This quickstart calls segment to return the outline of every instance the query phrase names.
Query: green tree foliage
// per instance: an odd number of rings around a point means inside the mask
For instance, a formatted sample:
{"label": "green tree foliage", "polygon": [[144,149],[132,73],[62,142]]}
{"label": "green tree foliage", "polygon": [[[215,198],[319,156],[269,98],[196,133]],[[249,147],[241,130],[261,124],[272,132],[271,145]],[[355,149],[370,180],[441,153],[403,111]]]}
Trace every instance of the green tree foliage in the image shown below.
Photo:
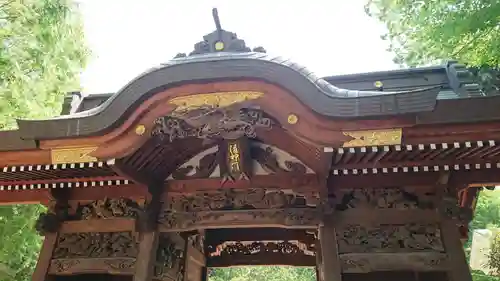
{"label": "green tree foliage", "polygon": [[500,233],[496,233],[492,242],[490,253],[488,255],[489,260],[488,262],[488,266],[494,273],[497,277],[500,273]]}
{"label": "green tree foliage", "polygon": [[453,59],[465,63],[472,68],[477,80],[481,82],[484,91],[489,94],[500,94],[500,73],[499,69],[500,51],[500,1],[494,0],[368,0],[366,10],[368,14],[378,19],[386,25],[388,33],[382,37],[390,42],[389,50],[395,53],[395,62],[404,66],[414,66],[440,63],[444,60]]}
{"label": "green tree foliage", "polygon": [[396,53],[396,62],[414,66],[429,63],[435,63],[443,59],[454,58],[478,66],[487,65],[495,67],[499,65],[500,55],[500,1],[494,0],[407,0],[368,0],[366,7],[368,14],[377,18],[388,26],[388,34],[383,37],[391,41],[390,49]]}
{"label": "green tree foliage", "polygon": [[316,281],[316,273],[314,268],[293,267],[285,266],[252,266],[250,267],[241,267],[213,269],[211,272],[209,280],[212,281]]}
{"label": "green tree foliage", "polygon": [[63,98],[65,93],[79,89],[79,73],[84,65],[88,52],[84,46],[82,27],[78,14],[72,12],[75,7],[67,0],[0,0],[0,129],[6,129],[14,127],[16,118],[44,118],[53,116],[60,113]]}
{"label": "green tree foliage", "polygon": [[[0,0],[0,129],[14,129],[16,118],[45,118],[60,114],[63,98],[66,92],[79,89],[79,74],[85,64],[88,53],[84,40],[82,25],[75,6],[68,0]],[[5,281],[15,280],[17,281],[30,280],[42,239],[33,231],[33,224],[44,207],[37,205],[25,205],[23,206],[4,206],[0,208],[0,280]]]}

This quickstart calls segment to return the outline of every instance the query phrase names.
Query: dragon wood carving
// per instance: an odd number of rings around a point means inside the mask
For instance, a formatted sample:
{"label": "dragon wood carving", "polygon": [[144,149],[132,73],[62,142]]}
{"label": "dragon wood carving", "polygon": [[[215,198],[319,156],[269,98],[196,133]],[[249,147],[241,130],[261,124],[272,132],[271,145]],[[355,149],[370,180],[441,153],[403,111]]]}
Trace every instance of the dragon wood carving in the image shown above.
{"label": "dragon wood carving", "polygon": [[370,226],[353,225],[347,226],[336,230],[338,239],[339,253],[363,253],[368,252],[372,253],[391,252],[420,252],[424,251],[439,252],[444,252],[444,247],[441,239],[439,226],[431,224],[429,225],[407,224],[403,225],[384,225],[369,227]]}
{"label": "dragon wood carving", "polygon": [[129,232],[116,232],[112,233],[74,233],[62,234],[59,236],[52,255],[51,265],[49,271],[54,274],[67,274],[89,272],[112,272],[133,273],[133,269],[135,264],[139,246],[139,242],[133,233]]}
{"label": "dragon wood carving", "polygon": [[91,203],[86,204],[78,206],[76,211],[75,218],[80,220],[97,219],[124,218],[137,218],[141,210],[140,205],[136,202],[132,200],[124,198],[104,198],[106,199],[92,201]]}
{"label": "dragon wood carving", "polygon": [[154,268],[154,275],[160,279],[167,278],[174,280],[182,280],[184,272],[183,258],[185,254],[184,252],[183,245],[176,244],[171,238],[171,235],[179,235],[175,233],[162,233],[159,238],[158,247],[156,255],[156,260]]}
{"label": "dragon wood carving", "polygon": [[198,212],[178,212],[166,209],[161,212],[158,220],[160,229],[168,229],[168,231],[187,231],[199,229],[207,229],[230,225],[237,226],[260,225],[277,226],[275,225],[299,227],[316,227],[320,222],[321,217],[317,209],[305,208],[294,208],[292,209],[253,210],[210,211]]}
{"label": "dragon wood carving", "polygon": [[273,123],[272,119],[263,112],[258,110],[242,108],[231,109],[229,108],[200,109],[189,111],[183,114],[176,114],[175,117],[169,116],[159,118],[155,121],[152,135],[157,137],[161,140],[165,140],[171,142],[176,139],[182,139],[190,137],[205,139],[237,139],[243,136],[251,138],[256,138],[256,128],[271,129]]}
{"label": "dragon wood carving", "polygon": [[335,208],[336,210],[341,211],[354,208],[377,209],[434,209],[434,203],[435,193],[426,193],[422,192],[418,193],[409,189],[399,188],[386,188],[384,189],[361,189],[343,190],[336,192],[335,197],[336,197]]}
{"label": "dragon wood carving", "polygon": [[319,204],[319,196],[318,192],[311,191],[307,193],[300,193],[275,189],[265,189],[254,189],[238,190],[230,189],[220,190],[208,193],[180,194],[171,195],[167,201],[166,209],[179,212],[193,212],[217,210],[232,210],[255,209],[270,209],[287,208],[314,207]]}
{"label": "dragon wood carving", "polygon": [[298,241],[227,241],[215,247],[215,251],[210,253],[210,256],[237,255],[251,255],[271,253],[272,254],[276,254],[295,255],[300,254],[314,256],[315,252],[314,248]]}

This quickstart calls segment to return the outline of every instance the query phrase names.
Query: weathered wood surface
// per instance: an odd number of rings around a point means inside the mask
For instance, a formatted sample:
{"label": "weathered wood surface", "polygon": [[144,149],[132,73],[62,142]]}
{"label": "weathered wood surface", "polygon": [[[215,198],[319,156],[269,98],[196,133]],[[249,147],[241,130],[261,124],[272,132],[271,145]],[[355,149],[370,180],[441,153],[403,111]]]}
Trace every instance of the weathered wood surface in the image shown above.
{"label": "weathered wood surface", "polygon": [[342,272],[347,273],[363,273],[379,271],[402,271],[406,270],[419,271],[443,271],[447,270],[451,267],[447,261],[447,255],[443,253],[430,252],[426,253],[358,253],[342,254],[339,256],[342,266]]}
{"label": "weathered wood surface", "polygon": [[92,232],[116,232],[131,231],[135,231],[135,227],[136,223],[135,219],[123,218],[118,218],[114,219],[100,219],[86,220],[68,221],[64,222],[61,226],[60,233],[69,233]]}

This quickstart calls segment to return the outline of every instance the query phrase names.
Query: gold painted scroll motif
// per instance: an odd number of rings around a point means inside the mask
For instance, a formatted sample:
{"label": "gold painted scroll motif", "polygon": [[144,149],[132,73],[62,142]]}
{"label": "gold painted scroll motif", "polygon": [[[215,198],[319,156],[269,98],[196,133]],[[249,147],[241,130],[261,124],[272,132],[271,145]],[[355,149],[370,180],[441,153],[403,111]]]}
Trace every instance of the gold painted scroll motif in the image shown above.
{"label": "gold painted scroll motif", "polygon": [[51,150],[51,164],[65,164],[80,163],[95,162],[99,160],[95,157],[90,154],[95,151],[98,147],[75,147],[71,148],[59,148]]}
{"label": "gold painted scroll motif", "polygon": [[261,97],[264,93],[260,92],[246,91],[240,91],[236,92],[226,92],[208,93],[177,97],[170,100],[169,103],[177,106],[173,113],[183,113],[198,109],[206,109],[210,108],[214,109],[227,107],[235,104],[257,99]]}
{"label": "gold painted scroll motif", "polygon": [[348,141],[343,143],[342,147],[358,147],[369,146],[392,145],[397,145],[401,144],[402,140],[402,131],[401,127],[396,129],[384,130],[355,131],[347,131],[341,132],[346,136],[353,138]]}

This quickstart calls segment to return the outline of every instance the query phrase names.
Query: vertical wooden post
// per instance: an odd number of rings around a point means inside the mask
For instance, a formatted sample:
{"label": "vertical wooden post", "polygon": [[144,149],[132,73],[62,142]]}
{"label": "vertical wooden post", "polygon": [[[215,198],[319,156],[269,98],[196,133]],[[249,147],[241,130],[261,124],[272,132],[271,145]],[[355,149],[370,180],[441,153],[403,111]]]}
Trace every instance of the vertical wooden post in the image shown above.
{"label": "vertical wooden post", "polygon": [[340,260],[338,252],[338,247],[335,229],[331,220],[329,219],[325,221],[323,225],[319,227],[319,238],[321,246],[322,264],[322,270],[324,281],[341,281],[341,267]]}
{"label": "vertical wooden post", "polygon": [[53,251],[57,241],[58,237],[58,233],[47,233],[44,238],[44,241],[41,250],[39,254],[37,263],[36,267],[32,276],[32,281],[46,281],[48,277],[48,273],[50,266]]}
{"label": "vertical wooden post", "polygon": [[[323,272],[322,273],[323,268],[322,263],[323,265],[322,258],[321,244],[318,238],[315,243],[315,247],[316,253],[315,252],[316,258],[316,280],[319,281],[324,281]],[[319,237],[319,232],[318,235]]]}
{"label": "vertical wooden post", "polygon": [[449,268],[448,275],[449,281],[472,281],[472,277],[469,266],[467,262],[464,250],[462,245],[458,228],[454,221],[449,219],[444,218],[441,224],[441,234],[447,255],[448,256]]}
{"label": "vertical wooden post", "polygon": [[140,237],[139,252],[137,258],[133,280],[136,281],[149,281],[153,280],[154,274],[154,267],[159,241],[159,233],[157,229],[157,218],[161,208],[162,204],[160,199],[163,191],[163,182],[149,185],[148,190],[151,196],[150,201],[145,210],[138,219],[137,227],[140,232]]}
{"label": "vertical wooden post", "polygon": [[[323,224],[319,226],[318,233],[318,237],[320,246],[318,251],[321,256],[319,261],[320,267],[318,271],[320,276],[316,279],[323,281],[340,281],[342,280],[340,259],[338,253],[338,246],[335,228],[333,219],[331,215],[331,205],[328,188],[329,184],[332,180],[330,173],[334,148],[330,147],[324,147],[321,159],[322,164],[320,172],[318,170],[318,176],[320,180],[319,192],[323,207]],[[317,258],[317,265],[318,263],[318,256]]]}
{"label": "vertical wooden post", "polygon": [[140,240],[139,251],[137,258],[137,261],[135,267],[136,268],[133,280],[136,281],[149,281],[153,279],[154,264],[156,257],[156,251],[158,247],[158,239],[159,233],[156,231],[149,231],[141,234]]}

